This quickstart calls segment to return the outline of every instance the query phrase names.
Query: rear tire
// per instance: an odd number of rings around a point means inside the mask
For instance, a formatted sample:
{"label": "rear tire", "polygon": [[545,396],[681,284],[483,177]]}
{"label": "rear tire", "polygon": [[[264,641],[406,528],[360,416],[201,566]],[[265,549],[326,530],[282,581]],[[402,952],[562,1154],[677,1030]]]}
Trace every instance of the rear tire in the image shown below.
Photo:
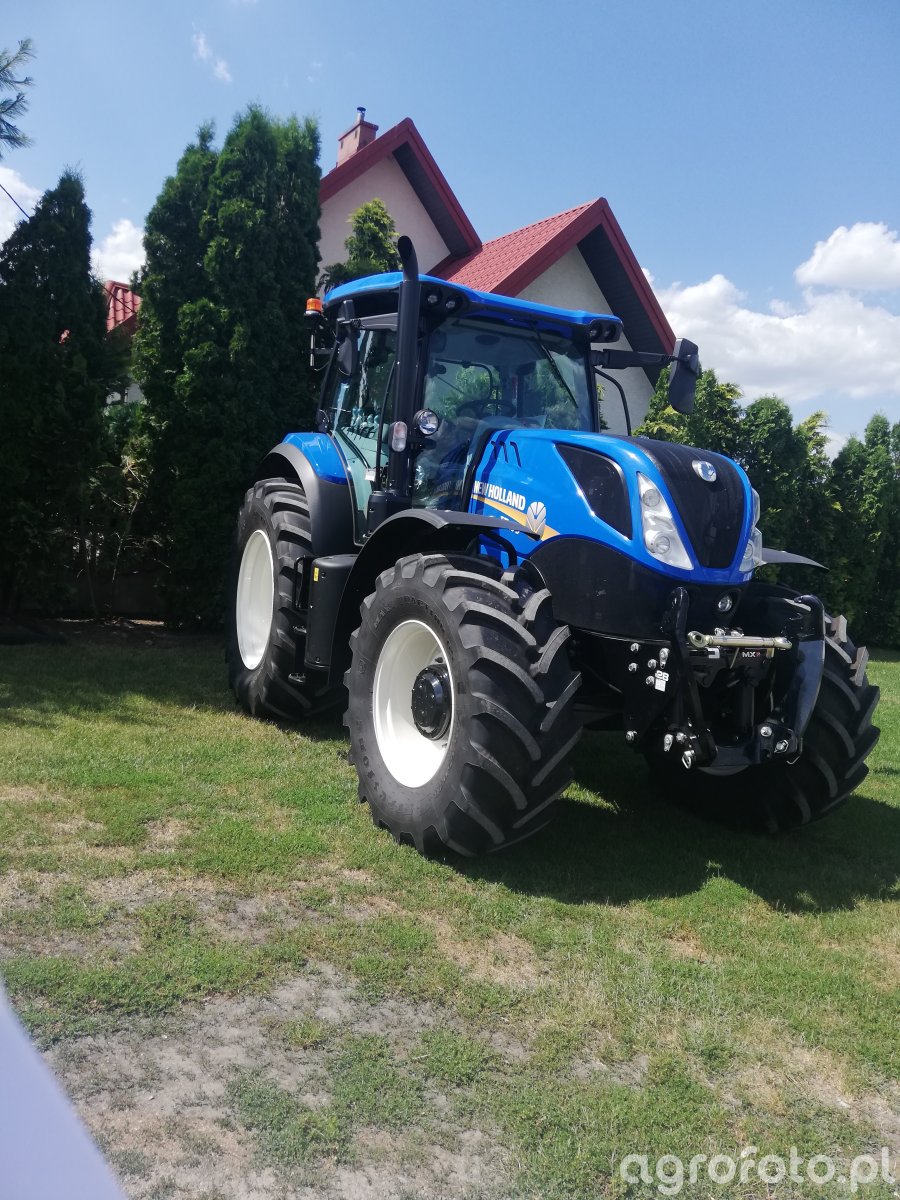
{"label": "rear tire", "polygon": [[569,755],[582,731],[573,707],[581,676],[570,666],[567,649],[568,629],[555,623],[548,590],[520,594],[501,580],[501,570],[487,559],[417,554],[401,560],[377,579],[375,591],[363,602],[361,627],[351,636],[352,664],[345,680],[349,693],[350,756],[359,774],[359,799],[368,803],[374,822],[424,854],[451,850],[465,856],[494,851],[530,836],[550,821],[554,802],[570,781]]}
{"label": "rear tire", "polygon": [[227,655],[229,683],[240,706],[251,715],[295,722],[339,702],[341,689],[322,690],[290,679],[297,670],[298,615],[294,607],[295,590],[299,582],[298,561],[312,558],[309,513],[305,494],[300,483],[283,479],[265,479],[248,489],[238,519],[228,588]]}
{"label": "rear tire", "polygon": [[859,652],[847,634],[845,618],[826,618],[826,640],[824,672],[818,699],[804,737],[802,754],[796,761],[749,767],[739,773],[718,776],[695,770],[685,771],[677,759],[660,762],[661,755],[648,760],[665,796],[705,818],[776,834],[819,820],[841,806],[869,773],[865,760],[878,742],[880,731],[871,721],[879,696],[879,688],[869,683],[866,673],[858,670]]}

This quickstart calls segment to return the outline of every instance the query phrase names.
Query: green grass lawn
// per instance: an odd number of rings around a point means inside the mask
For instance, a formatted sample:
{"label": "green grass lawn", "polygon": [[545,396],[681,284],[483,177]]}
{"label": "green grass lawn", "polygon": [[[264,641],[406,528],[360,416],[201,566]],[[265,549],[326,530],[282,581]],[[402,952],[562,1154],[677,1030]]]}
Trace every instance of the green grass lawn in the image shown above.
{"label": "green grass lawn", "polygon": [[[345,1163],[361,1163],[380,1136],[426,1154],[467,1130],[489,1139],[503,1165],[497,1195],[588,1198],[628,1193],[614,1168],[625,1154],[733,1154],[751,1145],[766,1153],[830,1154],[842,1162],[885,1145],[900,1153],[900,660],[877,655],[869,672],[882,689],[879,742],[867,781],[842,810],[819,825],[778,841],[724,831],[668,808],[649,788],[643,765],[614,736],[588,735],[578,751],[576,777],[550,829],[519,849],[476,862],[428,862],[375,829],[361,808],[338,721],[289,730],[238,715],[225,688],[221,647],[213,641],[165,639],[161,646],[94,644],[0,648],[0,966],[19,1014],[51,1055],[140,1029],[172,1029],[226,998],[252,1006],[292,979],[326,976],[375,1017],[353,1027],[300,1005],[290,1020],[273,1023],[267,1058],[227,1070],[221,1122],[285,1179],[305,1170],[324,1182]],[[138,1180],[153,1164],[105,1146],[138,1195],[182,1195],[177,1180],[151,1194]],[[314,1104],[272,1063],[315,1064],[322,1095]],[[773,1196],[849,1194],[836,1183],[810,1191],[779,1184]],[[765,1196],[760,1184],[715,1193]],[[871,1197],[895,1194],[886,1184],[860,1190]]]}

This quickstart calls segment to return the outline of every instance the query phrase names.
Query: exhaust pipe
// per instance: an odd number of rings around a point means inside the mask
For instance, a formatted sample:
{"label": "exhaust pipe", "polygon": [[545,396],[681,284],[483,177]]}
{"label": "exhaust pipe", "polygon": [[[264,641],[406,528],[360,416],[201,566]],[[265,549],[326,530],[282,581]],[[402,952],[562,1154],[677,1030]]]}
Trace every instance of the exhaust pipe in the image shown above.
{"label": "exhaust pipe", "polygon": [[[398,237],[397,248],[403,270],[403,277],[399,287],[397,364],[395,370],[394,424],[401,422],[409,429],[416,409],[415,400],[418,331],[420,304],[420,286],[417,256],[411,239],[405,235]],[[390,450],[390,478],[397,496],[408,497],[410,486],[410,454],[405,445],[401,450]],[[402,440],[392,437],[392,442]]]}

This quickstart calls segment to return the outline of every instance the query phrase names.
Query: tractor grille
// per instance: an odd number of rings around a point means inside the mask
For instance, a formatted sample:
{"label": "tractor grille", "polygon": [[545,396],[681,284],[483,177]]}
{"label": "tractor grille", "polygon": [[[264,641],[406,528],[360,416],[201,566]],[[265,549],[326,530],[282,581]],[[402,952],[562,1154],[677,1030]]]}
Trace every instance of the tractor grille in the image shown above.
{"label": "tractor grille", "polygon": [[[700,563],[707,567],[724,569],[731,565],[737,552],[744,519],[744,488],[739,472],[731,461],[722,455],[677,444],[639,438],[635,443],[655,461],[671,493]],[[698,477],[692,466],[694,460],[708,461],[715,467],[717,478],[712,484]]]}
{"label": "tractor grille", "polygon": [[590,508],[596,515],[629,539],[632,535],[632,521],[628,495],[621,468],[614,460],[598,452],[567,444],[558,444],[557,449],[583,492]]}

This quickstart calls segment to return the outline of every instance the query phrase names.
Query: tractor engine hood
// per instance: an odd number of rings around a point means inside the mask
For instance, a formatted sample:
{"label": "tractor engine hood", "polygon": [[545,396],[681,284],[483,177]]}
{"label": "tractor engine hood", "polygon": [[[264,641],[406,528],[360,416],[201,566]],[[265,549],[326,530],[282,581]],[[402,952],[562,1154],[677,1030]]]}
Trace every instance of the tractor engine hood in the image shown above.
{"label": "tractor engine hood", "polygon": [[[585,536],[678,583],[742,585],[750,580],[756,561],[748,565],[750,543],[759,537],[755,528],[754,495],[744,471],[729,458],[712,452],[644,438],[532,428],[492,430],[472,474],[471,509],[506,516],[529,530],[533,538]],[[522,537],[522,554],[529,554],[528,542]]]}

